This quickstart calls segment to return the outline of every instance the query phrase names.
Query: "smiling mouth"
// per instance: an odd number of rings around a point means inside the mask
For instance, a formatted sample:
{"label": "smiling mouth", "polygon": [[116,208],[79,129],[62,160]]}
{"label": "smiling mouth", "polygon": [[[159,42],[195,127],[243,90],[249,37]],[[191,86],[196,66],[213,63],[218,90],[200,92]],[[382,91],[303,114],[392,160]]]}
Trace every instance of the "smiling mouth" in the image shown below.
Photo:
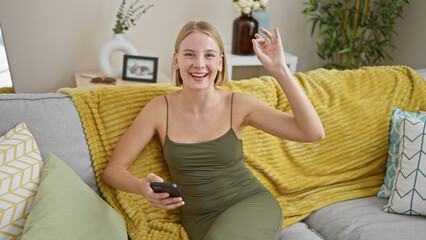
{"label": "smiling mouth", "polygon": [[191,73],[191,76],[199,78],[202,78],[207,76],[207,73],[203,74],[197,74]]}

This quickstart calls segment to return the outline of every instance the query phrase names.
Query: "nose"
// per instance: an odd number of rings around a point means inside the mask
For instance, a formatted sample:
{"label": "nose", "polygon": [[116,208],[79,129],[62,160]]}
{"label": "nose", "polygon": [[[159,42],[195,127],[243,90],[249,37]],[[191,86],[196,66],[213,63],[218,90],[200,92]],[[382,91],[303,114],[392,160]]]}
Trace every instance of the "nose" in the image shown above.
{"label": "nose", "polygon": [[194,67],[199,68],[201,69],[205,67],[205,62],[203,56],[198,55],[195,59],[194,66]]}

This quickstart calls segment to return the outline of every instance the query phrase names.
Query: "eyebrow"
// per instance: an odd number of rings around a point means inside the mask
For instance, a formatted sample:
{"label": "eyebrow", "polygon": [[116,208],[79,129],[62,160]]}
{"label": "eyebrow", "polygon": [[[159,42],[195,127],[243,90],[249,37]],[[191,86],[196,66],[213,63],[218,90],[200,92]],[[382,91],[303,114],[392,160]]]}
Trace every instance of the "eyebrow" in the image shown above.
{"label": "eyebrow", "polygon": [[[218,53],[216,50],[212,49],[209,49],[204,52],[211,52]],[[187,51],[194,52],[195,52],[195,50],[189,49],[184,49],[183,52]]]}

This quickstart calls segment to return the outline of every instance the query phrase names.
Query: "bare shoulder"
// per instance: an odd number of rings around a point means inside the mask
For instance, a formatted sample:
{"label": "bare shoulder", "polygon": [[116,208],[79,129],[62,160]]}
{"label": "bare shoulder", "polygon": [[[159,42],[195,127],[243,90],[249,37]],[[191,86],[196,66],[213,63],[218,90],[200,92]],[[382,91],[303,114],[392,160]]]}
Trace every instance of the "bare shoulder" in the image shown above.
{"label": "bare shoulder", "polygon": [[262,126],[257,123],[264,121],[263,117],[264,118],[270,117],[274,116],[270,113],[276,112],[276,109],[272,108],[268,104],[257,98],[253,96],[247,94],[241,93],[235,93],[233,103],[235,111],[233,110],[237,120],[240,120],[241,128],[249,125],[258,128],[262,130]]}
{"label": "bare shoulder", "polygon": [[241,100],[258,100],[258,99],[252,96],[245,93],[235,92],[234,93],[234,98],[237,98]]}
{"label": "bare shoulder", "polygon": [[166,109],[167,105],[166,99],[164,95],[160,96],[158,96],[152,99],[144,106],[143,110],[148,111],[161,111],[162,109]]}
{"label": "bare shoulder", "polygon": [[244,93],[240,93],[236,92],[234,94],[234,104],[238,106],[238,108],[243,108],[248,110],[260,105],[264,105],[265,103],[255,97],[252,96]]}
{"label": "bare shoulder", "polygon": [[263,105],[263,102],[256,98],[250,95],[243,93],[235,92],[233,95],[233,104],[232,102],[233,108],[232,112],[233,116],[233,127],[234,125],[237,131],[237,135],[241,135],[243,130],[245,126],[250,125],[250,115],[252,115],[255,111],[255,109],[259,109],[259,106]]}
{"label": "bare shoulder", "polygon": [[165,117],[166,113],[167,105],[166,100],[164,96],[159,96],[150,100],[141,110],[138,115],[137,120],[142,121],[146,123],[151,122],[153,126],[155,126]]}
{"label": "bare shoulder", "polygon": [[152,108],[152,106],[157,107],[165,106],[166,102],[166,98],[165,95],[160,95],[162,96],[158,96],[152,99],[148,102],[147,107],[149,104]]}

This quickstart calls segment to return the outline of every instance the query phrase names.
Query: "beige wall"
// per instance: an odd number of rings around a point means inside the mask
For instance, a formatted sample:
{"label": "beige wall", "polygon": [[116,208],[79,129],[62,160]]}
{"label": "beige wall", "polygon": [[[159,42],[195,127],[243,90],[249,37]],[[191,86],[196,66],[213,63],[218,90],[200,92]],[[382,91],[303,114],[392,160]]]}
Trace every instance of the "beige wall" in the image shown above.
{"label": "beige wall", "polygon": [[422,68],[426,68],[426,0],[410,0],[410,5],[404,8],[404,20],[401,19],[397,22],[396,29],[399,35],[394,38],[395,42],[394,43],[397,48],[392,52],[393,61],[388,60],[383,63],[388,64],[396,64],[407,65],[417,69]]}
{"label": "beige wall", "polygon": [[[115,20],[115,15],[121,0],[75,0],[71,1],[57,0],[22,0],[16,1],[0,0],[0,17],[11,70],[16,92],[52,92],[61,87],[75,87],[73,72],[97,68],[97,56],[100,46],[112,37],[112,30]],[[231,44],[232,28],[232,21],[239,15],[232,11],[232,0],[153,0],[144,2],[156,4],[125,35],[126,39],[133,43],[141,55],[159,57],[159,69],[170,76],[170,64],[174,41],[180,27],[190,20],[205,20],[211,22],[220,32],[225,44]],[[305,71],[319,67],[323,64],[316,54],[315,39],[310,37],[310,24],[301,12],[304,6],[302,0],[271,0],[267,9],[271,17],[271,26],[277,26],[282,34],[285,50],[299,57],[298,71]],[[385,63],[390,64],[404,64],[415,68],[426,67],[426,31],[424,30],[426,1],[420,0],[411,0],[411,5],[405,9],[406,20],[399,22],[397,28],[401,36],[395,38],[395,43],[398,49],[393,52],[394,60]],[[120,63],[120,54],[114,53],[112,61],[117,67]]]}

